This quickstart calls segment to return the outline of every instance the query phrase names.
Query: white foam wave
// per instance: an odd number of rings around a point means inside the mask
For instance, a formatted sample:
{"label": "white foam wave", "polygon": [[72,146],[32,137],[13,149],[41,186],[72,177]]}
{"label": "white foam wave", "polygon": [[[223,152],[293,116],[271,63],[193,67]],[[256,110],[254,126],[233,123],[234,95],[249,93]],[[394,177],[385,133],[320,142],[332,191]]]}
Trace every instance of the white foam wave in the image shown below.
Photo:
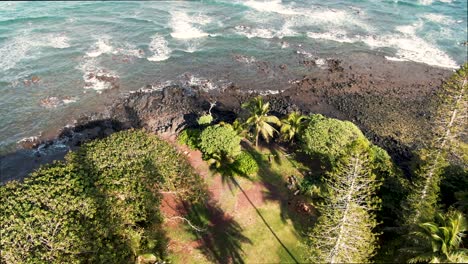
{"label": "white foam wave", "polygon": [[57,48],[61,49],[70,47],[69,39],[66,35],[62,34],[48,34],[38,35],[32,34],[28,31],[23,34],[6,41],[7,42],[0,47],[0,70],[7,70],[15,67],[18,62],[27,57],[29,53],[35,51],[35,49],[43,47],[48,47]]}
{"label": "white foam wave", "polygon": [[340,31],[330,31],[328,32],[323,33],[311,32],[307,32],[307,36],[310,38],[317,39],[322,39],[327,40],[344,43],[351,43],[356,42],[356,39],[351,38],[347,37],[346,32]]}
{"label": "white foam wave", "polygon": [[200,88],[205,91],[218,90],[223,90],[232,85],[232,83],[226,80],[218,80],[214,81],[206,78],[200,77],[190,73],[186,73],[181,76],[181,78],[179,82],[182,87],[188,87],[195,86]]}
{"label": "white foam wave", "polygon": [[211,80],[194,76],[194,75],[187,75],[185,76],[189,78],[186,81],[186,85],[191,86],[197,86],[202,88],[202,89],[207,91],[216,89],[217,87]]}
{"label": "white foam wave", "polygon": [[237,26],[235,27],[236,33],[247,37],[248,38],[258,38],[271,39],[276,37],[277,38],[281,39],[288,36],[294,36],[298,35],[298,33],[291,29],[291,25],[289,23],[285,23],[280,30],[276,31],[273,30],[275,29],[262,28],[264,27],[253,28],[246,26],[240,25],[242,26]]}
{"label": "white foam wave", "polygon": [[456,62],[451,57],[434,45],[423,39],[416,34],[417,29],[422,28],[422,22],[418,22],[412,25],[398,27],[395,29],[404,34],[398,34],[386,35],[378,37],[372,37],[368,36],[359,39],[371,47],[392,47],[398,50],[396,54],[399,58],[446,68],[457,68],[458,66]]}
{"label": "white foam wave", "polygon": [[282,4],[281,0],[274,0],[272,1],[247,1],[243,3],[245,5],[251,8],[261,12],[271,12],[286,15],[295,15],[300,13],[293,9],[292,8],[286,7]]}
{"label": "white foam wave", "polygon": [[289,20],[285,22],[282,27],[279,31],[275,33],[275,36],[281,39],[285,37],[297,36],[298,34],[297,32],[292,29],[293,24],[292,21]]}
{"label": "white foam wave", "polygon": [[189,41],[191,42],[186,42],[185,47],[186,45],[186,48],[182,50],[185,52],[192,53],[198,50],[199,44],[198,42],[194,41]]}
{"label": "white foam wave", "polygon": [[92,50],[89,51],[85,54],[89,57],[93,57],[91,58],[97,57],[101,55],[106,53],[110,53],[114,52],[114,48],[110,45],[109,40],[110,39],[105,38],[101,38],[94,44]]}
{"label": "white foam wave", "polygon": [[317,33],[311,32],[307,33],[307,36],[313,38],[317,38],[347,43],[362,42],[372,48],[379,48],[388,47],[396,49],[396,56],[400,59],[408,60],[446,68],[457,68],[458,66],[456,62],[447,54],[434,45],[423,39],[416,34],[417,29],[419,29],[423,23],[419,22],[412,25],[402,26],[397,27],[396,29],[399,33],[390,34],[379,36],[374,35],[360,36],[348,36],[343,32],[339,31],[323,33]]}
{"label": "white foam wave", "polygon": [[320,67],[326,67],[327,63],[327,61],[326,60],[322,58],[319,58],[315,60],[316,65]]}
{"label": "white foam wave", "polygon": [[317,25],[321,27],[325,27],[329,28],[332,26],[336,29],[342,29],[352,27],[358,27],[370,32],[374,31],[373,27],[363,21],[360,16],[364,15],[359,13],[359,17],[349,12],[344,10],[328,9],[312,9],[310,10],[306,10],[304,11],[307,15],[302,18],[298,23]]}
{"label": "white foam wave", "polygon": [[275,35],[273,31],[269,29],[263,28],[252,28],[245,26],[236,26],[235,29],[236,29],[238,34],[246,36],[248,38],[255,38],[255,37],[259,38],[263,38],[270,39],[275,37]]}
{"label": "white foam wave", "polygon": [[175,12],[171,12],[171,16],[170,25],[172,29],[171,37],[179,39],[189,39],[200,38],[208,36],[209,34],[201,30],[196,24],[201,25],[205,24],[209,22],[208,18],[200,16],[196,17],[191,17],[186,13],[177,11]]}
{"label": "white foam wave", "polygon": [[386,60],[393,61],[408,61],[407,59],[399,58],[398,57],[384,56]]}
{"label": "white foam wave", "polygon": [[60,98],[53,96],[52,96],[40,100],[40,105],[45,108],[54,108],[76,102],[77,100],[77,98],[73,97],[66,97]]}
{"label": "white foam wave", "polygon": [[399,58],[413,61],[446,68],[457,68],[458,66],[454,60],[444,52],[416,35],[413,34],[404,36],[398,35],[388,35],[380,37],[372,37],[368,36],[360,39],[365,43],[372,48],[388,47],[392,47],[397,50],[396,54]]}
{"label": "white foam wave", "polygon": [[307,58],[313,58],[314,56],[314,55],[308,52],[302,50],[298,50],[297,52],[296,50],[296,54],[298,54],[302,55]]}
{"label": "white foam wave", "polygon": [[168,43],[163,36],[157,34],[153,36],[151,41],[149,45],[149,49],[153,54],[152,56],[147,58],[150,61],[162,61],[166,60],[170,57],[171,51],[172,50],[168,47]]}
{"label": "white foam wave", "polygon": [[129,57],[143,58],[144,54],[144,51],[135,47],[134,45],[127,43],[117,43],[117,45],[113,45],[111,42],[111,38],[107,36],[103,36],[98,39],[91,47],[89,51],[86,52],[86,56],[90,58],[95,58],[100,56],[104,54],[109,54],[120,55],[124,56]]}
{"label": "white foam wave", "polygon": [[62,34],[58,35],[52,35],[49,37],[48,37],[46,41],[49,42],[51,47],[61,49],[70,47],[69,40],[70,39],[66,36]]}
{"label": "white foam wave", "polygon": [[116,73],[104,68],[97,66],[95,59],[88,59],[78,67],[83,73],[83,79],[85,83],[84,89],[91,89],[95,90],[99,93],[102,93],[102,91],[114,88],[118,86],[117,83],[120,77]]}
{"label": "white foam wave", "polygon": [[424,5],[431,5],[433,2],[433,0],[419,0],[419,4]]}
{"label": "white foam wave", "polygon": [[455,21],[449,17],[441,14],[430,13],[423,16],[425,19],[436,23],[443,24],[447,25],[455,23]]}
{"label": "white foam wave", "polygon": [[25,57],[26,53],[34,46],[27,37],[21,36],[8,41],[0,47],[0,57],[2,58],[0,61],[0,69],[7,70],[14,67],[21,59]]}

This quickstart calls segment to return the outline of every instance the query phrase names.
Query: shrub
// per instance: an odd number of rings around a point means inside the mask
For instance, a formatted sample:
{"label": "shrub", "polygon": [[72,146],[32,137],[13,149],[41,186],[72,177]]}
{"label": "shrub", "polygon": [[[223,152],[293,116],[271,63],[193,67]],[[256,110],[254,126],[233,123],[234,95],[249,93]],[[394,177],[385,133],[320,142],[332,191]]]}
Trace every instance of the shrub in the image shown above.
{"label": "shrub", "polygon": [[258,172],[259,168],[257,162],[251,154],[245,151],[242,151],[236,158],[232,165],[231,166],[233,171],[237,174],[243,175],[246,176],[250,176]]}
{"label": "shrub", "polygon": [[358,127],[351,122],[325,117],[319,114],[315,114],[310,116],[310,122],[300,135],[301,148],[303,152],[313,156],[317,156],[326,161],[333,163],[339,156],[343,155],[347,146],[353,141],[360,138],[364,138],[364,136]]}
{"label": "shrub", "polygon": [[186,145],[191,149],[197,149],[199,146],[201,130],[197,129],[191,129],[190,128],[183,130],[178,136],[178,142],[181,144]]}
{"label": "shrub", "polygon": [[141,255],[152,254],[159,260],[164,259],[166,246],[160,230],[161,218],[159,212],[160,190],[176,191],[184,198],[194,202],[203,196],[200,179],[192,170],[188,163],[167,143],[142,131],[123,131],[104,139],[84,144],[78,151],[67,154],[66,162],[59,162],[43,167],[30,175],[23,183],[12,182],[0,187],[1,202],[0,207],[0,217],[1,231],[0,244],[2,251],[0,263],[123,263],[134,262],[136,257]]}
{"label": "shrub", "polygon": [[208,125],[212,123],[213,119],[212,115],[208,114],[206,114],[201,116],[200,116],[197,121],[199,125],[203,126],[204,125]]}
{"label": "shrub", "polygon": [[241,148],[240,143],[241,139],[231,125],[225,124],[227,125],[216,125],[208,127],[200,134],[200,139],[199,148],[203,153],[205,157],[222,156],[220,157],[234,158],[241,153]]}

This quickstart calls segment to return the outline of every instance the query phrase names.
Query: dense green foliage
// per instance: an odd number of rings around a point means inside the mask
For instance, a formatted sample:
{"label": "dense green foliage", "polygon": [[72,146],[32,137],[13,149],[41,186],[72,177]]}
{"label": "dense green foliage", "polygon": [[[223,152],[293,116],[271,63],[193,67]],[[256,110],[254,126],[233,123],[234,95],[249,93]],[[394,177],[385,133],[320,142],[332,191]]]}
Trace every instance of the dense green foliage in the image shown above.
{"label": "dense green foliage", "polygon": [[421,238],[418,244],[411,248],[407,248],[404,250],[410,252],[415,256],[408,261],[411,263],[427,262],[434,263],[468,263],[468,249],[462,248],[462,240],[465,236],[464,232],[468,231],[467,219],[459,212],[453,211],[443,215],[439,213],[435,215],[435,222],[428,222],[419,224],[415,235]]}
{"label": "dense green foliage", "polygon": [[188,129],[183,130],[178,136],[178,142],[181,144],[186,145],[191,149],[197,149],[199,145],[200,139],[201,130],[188,128]]}
{"label": "dense green foliage", "polygon": [[256,146],[258,146],[259,137],[260,135],[268,142],[274,135],[278,131],[271,125],[276,125],[280,126],[281,124],[280,120],[276,116],[268,115],[270,106],[268,102],[264,104],[262,97],[256,97],[250,101],[243,104],[242,107],[249,111],[249,116],[245,123],[249,130],[253,130],[255,141]]}
{"label": "dense green foliage", "polygon": [[66,158],[66,162],[59,162],[42,168],[35,172],[22,183],[12,182],[0,187],[2,201],[0,205],[1,241],[2,252],[1,261],[7,263],[125,263],[134,262],[137,256],[143,255],[162,260],[165,256],[165,245],[160,226],[161,218],[159,214],[159,191],[175,191],[187,200],[196,200],[205,195],[201,191],[199,178],[193,173],[191,168],[171,146],[157,138],[142,131],[127,131],[114,134],[106,139],[93,141],[83,146],[76,152],[69,153]]}
{"label": "dense green foliage", "polygon": [[230,124],[226,124],[224,125],[218,125],[210,126],[203,130],[200,135],[200,139],[199,148],[207,158],[218,156],[222,158],[234,158],[241,153],[241,149],[240,142],[241,138],[233,128]]}
{"label": "dense green foliage", "polygon": [[468,76],[468,64],[465,64],[462,68],[455,73],[443,86],[439,94],[440,100],[437,112],[434,117],[433,132],[433,138],[430,146],[426,149],[419,151],[419,167],[416,172],[416,176],[414,187],[403,206],[405,210],[405,215],[404,220],[410,229],[421,222],[432,221],[437,209],[437,204],[439,197],[441,176],[443,169],[447,164],[447,154],[453,148],[457,148],[454,144],[466,130],[466,116],[468,103],[467,100]]}
{"label": "dense green foliage", "polygon": [[282,138],[285,141],[293,141],[296,136],[300,135],[302,131],[305,126],[305,122],[307,119],[307,117],[300,114],[300,113],[296,112],[292,112],[285,118],[281,120],[281,126],[280,130]]}
{"label": "dense green foliage", "polygon": [[[319,115],[303,116],[294,111],[280,121],[276,116],[269,115],[270,105],[259,96],[241,106],[250,112],[244,123],[237,119],[232,125],[225,123],[213,124],[212,102],[209,113],[198,118],[199,129],[186,129],[179,134],[177,142],[202,151],[204,158],[225,176],[254,176],[263,179],[274,172],[258,162],[261,149],[253,148],[246,142],[242,145],[250,151],[242,150],[241,143],[243,137],[254,138],[256,147],[261,136],[267,142],[275,136],[280,128],[282,140],[294,148],[293,140],[298,138],[300,154],[311,161],[310,170],[301,180],[289,176],[285,196],[294,195],[308,210],[303,216],[311,218],[310,207],[318,210],[318,219],[307,235],[308,247],[307,254],[311,262],[350,263],[377,261],[442,262],[468,262],[468,252],[462,243],[467,231],[466,214],[468,209],[467,148],[465,141],[467,105],[468,63],[449,79],[440,91],[437,111],[433,118],[433,140],[428,146],[417,151],[413,175],[404,175],[394,164],[385,150],[370,143],[355,124]],[[167,249],[159,208],[161,192],[176,193],[184,202],[185,209],[196,209],[225,216],[215,208],[207,196],[202,182],[183,158],[170,145],[143,131],[126,131],[83,145],[78,151],[69,153],[64,162],[55,162],[36,171],[22,183],[12,182],[0,187],[0,229],[1,263],[130,263],[145,259],[152,263],[166,260]],[[186,221],[193,228],[191,221],[205,230],[211,228],[211,222],[202,215],[188,213]],[[286,179],[281,171],[275,181],[280,184]],[[202,231],[194,228],[197,238],[206,239]],[[242,262],[241,255],[235,255],[234,262]],[[275,156],[273,148],[267,155]],[[380,245],[383,249],[374,257]],[[223,228],[221,237],[226,235]]]}
{"label": "dense green foliage", "polygon": [[338,158],[333,168],[324,179],[328,194],[323,204],[319,206],[321,215],[309,236],[311,262],[344,263],[359,263],[368,262],[375,253],[377,236],[373,231],[377,224],[375,212],[379,207],[380,199],[375,195],[381,184],[372,170],[376,158],[371,153],[368,141],[364,139],[359,139],[349,144],[345,153]]}
{"label": "dense green foliage", "polygon": [[210,114],[206,114],[201,116],[200,116],[197,121],[199,125],[208,125],[212,123],[213,121],[213,116]]}
{"label": "dense green foliage", "polygon": [[234,172],[241,175],[242,176],[249,176],[254,174],[258,172],[259,168],[257,162],[253,156],[249,152],[243,151],[238,155],[234,161],[230,166],[232,167]]}
{"label": "dense green foliage", "polygon": [[355,140],[360,138],[364,138],[364,136],[357,126],[350,122],[346,121],[341,121],[337,119],[329,118],[323,116],[319,114],[310,115],[310,120],[299,137],[300,139],[302,151],[310,155],[316,156],[326,161],[333,163],[338,157],[342,155],[348,145]]}

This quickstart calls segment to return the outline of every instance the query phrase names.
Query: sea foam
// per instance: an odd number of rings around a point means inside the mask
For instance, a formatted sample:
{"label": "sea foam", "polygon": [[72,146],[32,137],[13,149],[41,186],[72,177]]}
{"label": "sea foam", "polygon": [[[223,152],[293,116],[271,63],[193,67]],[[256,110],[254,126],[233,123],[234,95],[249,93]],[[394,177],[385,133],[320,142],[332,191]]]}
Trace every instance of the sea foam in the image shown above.
{"label": "sea foam", "polygon": [[300,13],[291,8],[283,6],[281,0],[275,0],[273,1],[247,1],[243,3],[245,5],[249,7],[258,11],[265,12],[272,12],[284,15],[295,15]]}
{"label": "sea foam", "polygon": [[114,48],[110,45],[109,40],[108,38],[101,38],[97,40],[97,41],[94,45],[91,50],[86,53],[87,56],[92,58],[97,57],[103,54],[109,53],[113,53],[114,52]]}
{"label": "sea foam", "polygon": [[343,31],[333,31],[322,33],[310,32],[306,33],[309,38],[320,39],[345,43],[352,43],[361,42],[373,49],[388,47],[396,49],[396,58],[403,60],[408,60],[446,68],[456,68],[459,66],[451,57],[441,50],[435,45],[425,40],[417,35],[417,30],[421,28],[422,24],[420,21],[416,23],[411,25],[399,26],[395,28],[395,33],[380,35],[369,35],[363,36],[359,35],[349,36]]}
{"label": "sea foam", "polygon": [[17,63],[25,58],[38,48],[47,47],[62,49],[70,47],[69,43],[70,39],[66,35],[62,34],[33,34],[27,30],[23,34],[6,41],[7,42],[0,47],[0,67],[1,70],[7,70],[15,67]]}
{"label": "sea foam", "polygon": [[171,37],[179,39],[189,39],[200,38],[208,36],[209,34],[201,30],[196,24],[201,25],[208,23],[207,18],[205,17],[191,17],[186,13],[177,11],[175,12],[171,12],[171,16],[170,25],[172,29]]}
{"label": "sea foam", "polygon": [[149,45],[149,49],[153,54],[152,56],[147,58],[147,60],[152,61],[162,61],[166,60],[170,57],[171,51],[172,50],[168,47],[168,43],[163,36],[157,34],[153,36],[151,41]]}
{"label": "sea foam", "polygon": [[83,79],[85,83],[83,89],[91,89],[95,90],[99,93],[102,93],[103,90],[107,90],[116,87],[116,84],[120,77],[114,72],[99,66],[94,58],[88,58],[77,67],[83,72]]}

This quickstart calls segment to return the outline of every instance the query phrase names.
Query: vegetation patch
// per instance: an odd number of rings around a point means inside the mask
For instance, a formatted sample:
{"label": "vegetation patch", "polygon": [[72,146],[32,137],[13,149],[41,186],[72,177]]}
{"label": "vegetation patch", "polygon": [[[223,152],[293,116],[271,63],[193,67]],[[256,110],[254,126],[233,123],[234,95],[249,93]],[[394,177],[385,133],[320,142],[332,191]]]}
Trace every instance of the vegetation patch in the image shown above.
{"label": "vegetation patch", "polygon": [[160,226],[162,220],[159,213],[160,191],[174,191],[186,199],[195,201],[205,194],[200,192],[200,179],[193,173],[192,169],[172,147],[158,138],[141,131],[125,131],[114,134],[106,139],[94,141],[84,145],[77,151],[68,154],[65,162],[59,162],[43,167],[25,179],[24,183],[12,182],[0,187],[2,201],[0,205],[1,241],[2,250],[1,261],[8,263],[57,263],[61,262],[74,263],[88,262],[95,263],[126,263],[141,260],[162,260],[166,258],[166,238]]}

